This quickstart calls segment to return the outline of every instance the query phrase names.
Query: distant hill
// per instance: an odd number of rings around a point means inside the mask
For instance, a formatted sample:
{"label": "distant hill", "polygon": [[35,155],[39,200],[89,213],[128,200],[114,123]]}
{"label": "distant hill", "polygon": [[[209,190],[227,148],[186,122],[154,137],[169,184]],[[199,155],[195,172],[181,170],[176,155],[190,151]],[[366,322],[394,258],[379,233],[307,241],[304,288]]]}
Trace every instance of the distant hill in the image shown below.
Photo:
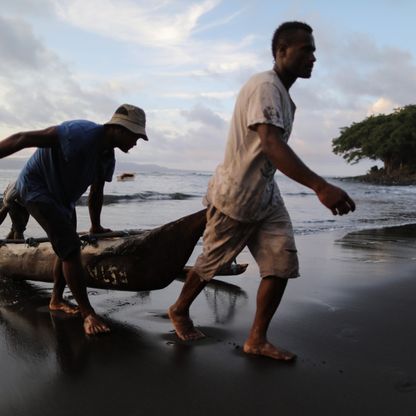
{"label": "distant hill", "polygon": [[[184,170],[174,169],[168,168],[154,164],[140,164],[132,162],[116,161],[116,173],[127,172],[147,173],[156,172],[160,173],[163,172],[179,172]],[[9,157],[1,160],[0,163],[0,169],[11,170],[21,170],[28,158],[17,158]]]}

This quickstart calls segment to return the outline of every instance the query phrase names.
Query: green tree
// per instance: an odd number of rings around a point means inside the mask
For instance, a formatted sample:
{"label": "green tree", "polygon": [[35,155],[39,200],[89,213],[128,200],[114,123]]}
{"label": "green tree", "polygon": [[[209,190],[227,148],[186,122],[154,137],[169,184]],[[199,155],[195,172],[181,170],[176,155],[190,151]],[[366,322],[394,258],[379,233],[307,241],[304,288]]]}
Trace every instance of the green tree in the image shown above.
{"label": "green tree", "polygon": [[370,116],[360,122],[353,123],[350,127],[342,127],[340,136],[332,140],[333,153],[340,155],[350,163],[353,164],[358,162],[362,159],[367,158],[374,160],[381,160],[384,164],[384,171],[388,174],[396,173],[402,171],[408,173],[416,172],[416,105],[409,105],[396,109],[392,113],[387,115],[383,114]]}

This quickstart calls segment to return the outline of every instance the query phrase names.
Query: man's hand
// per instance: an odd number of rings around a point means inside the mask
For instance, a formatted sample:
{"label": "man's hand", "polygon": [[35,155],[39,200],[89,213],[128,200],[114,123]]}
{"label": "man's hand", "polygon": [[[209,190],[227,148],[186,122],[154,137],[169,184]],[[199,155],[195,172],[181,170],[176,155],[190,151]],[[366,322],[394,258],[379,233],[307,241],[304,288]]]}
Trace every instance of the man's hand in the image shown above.
{"label": "man's hand", "polygon": [[325,184],[318,189],[316,193],[321,203],[331,210],[334,215],[342,215],[346,214],[355,210],[355,205],[354,201],[350,198],[348,194],[340,188],[325,182]]}
{"label": "man's hand", "polygon": [[105,228],[100,225],[98,226],[91,226],[91,227],[89,231],[90,234],[101,234],[105,233],[112,232],[112,230],[108,228]]}

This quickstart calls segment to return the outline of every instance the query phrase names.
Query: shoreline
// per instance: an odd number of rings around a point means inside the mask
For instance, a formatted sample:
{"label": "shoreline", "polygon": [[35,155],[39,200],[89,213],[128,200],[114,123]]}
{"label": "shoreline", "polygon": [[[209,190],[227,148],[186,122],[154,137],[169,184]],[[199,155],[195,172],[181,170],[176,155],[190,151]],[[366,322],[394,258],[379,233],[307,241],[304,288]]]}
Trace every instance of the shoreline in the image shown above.
{"label": "shoreline", "polygon": [[188,414],[213,415],[267,413],[278,411],[279,415],[310,414],[357,414],[397,415],[412,414],[416,408],[416,364],[414,357],[416,342],[413,314],[416,285],[416,225],[366,229],[347,233],[338,231],[296,236],[302,276],[290,282],[269,331],[271,341],[298,354],[298,360],[292,364],[279,363],[267,358],[246,356],[241,350],[254,313],[256,292],[259,281],[257,268],[246,249],[237,260],[250,263],[248,269],[242,276],[223,277],[209,285],[197,299],[191,311],[195,324],[208,335],[207,339],[192,343],[181,342],[175,337],[165,311],[176,298],[182,286],[179,280],[159,291],[137,293],[91,290],[90,298],[96,310],[110,321],[113,331],[109,336],[88,338],[83,335],[79,320],[48,312],[47,303],[50,290],[48,285],[0,286],[0,364],[4,370],[0,379],[0,413],[18,415],[71,415],[86,411],[90,415],[107,416],[119,409],[129,414],[158,415],[186,410]]}
{"label": "shoreline", "polygon": [[361,175],[350,177],[337,177],[338,180],[348,182],[354,182],[365,183],[373,185],[392,186],[416,186],[416,174],[408,175],[386,175],[374,174],[368,173],[370,174]]}

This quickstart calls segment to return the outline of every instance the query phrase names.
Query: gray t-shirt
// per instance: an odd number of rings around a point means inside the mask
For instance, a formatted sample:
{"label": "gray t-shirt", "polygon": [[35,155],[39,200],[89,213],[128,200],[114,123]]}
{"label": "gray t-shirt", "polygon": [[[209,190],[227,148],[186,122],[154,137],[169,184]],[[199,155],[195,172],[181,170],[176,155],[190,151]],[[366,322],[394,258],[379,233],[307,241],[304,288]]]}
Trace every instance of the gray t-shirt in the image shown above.
{"label": "gray t-shirt", "polygon": [[260,138],[256,132],[249,128],[257,124],[271,124],[283,129],[283,140],[287,142],[291,132],[296,107],[274,70],[270,70],[255,75],[243,86],[237,98],[232,119],[223,163],[219,165],[209,183],[205,202],[211,203],[219,210],[234,219],[245,222],[251,222],[261,220],[269,214],[271,209],[275,209],[284,204],[274,178],[276,169],[262,151]]}

